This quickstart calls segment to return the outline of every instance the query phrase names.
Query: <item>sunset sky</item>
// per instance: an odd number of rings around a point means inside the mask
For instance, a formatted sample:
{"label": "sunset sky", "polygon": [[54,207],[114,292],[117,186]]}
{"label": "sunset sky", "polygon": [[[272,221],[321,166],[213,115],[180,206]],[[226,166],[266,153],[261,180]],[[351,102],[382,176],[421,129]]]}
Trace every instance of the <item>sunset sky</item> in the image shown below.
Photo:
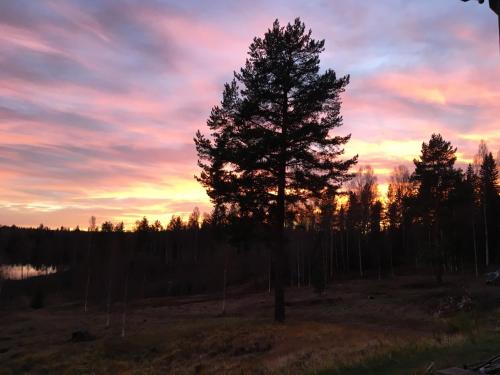
{"label": "sunset sky", "polygon": [[495,154],[500,150],[500,56],[498,46],[498,21],[487,5],[456,0],[424,0],[236,1],[16,1],[0,2],[0,225],[88,226],[89,216],[95,215],[99,224],[106,220],[132,223],[143,215],[166,224],[173,213],[186,215],[197,205],[201,211],[210,212],[210,204],[204,190],[193,178],[198,171],[192,137],[198,128],[207,134],[206,120],[212,106],[220,101],[223,86],[244,63],[247,50],[253,37],[263,35],[277,17],[283,25],[299,16],[313,32],[313,37],[326,40],[326,48],[321,61],[322,68],[333,68],[338,75],[351,74],[351,83],[343,97],[344,126],[338,130],[342,134],[353,133],[346,151],[348,156],[359,153],[361,165],[371,164],[383,185],[394,165],[405,164],[411,168],[411,160],[418,155],[422,141],[427,141],[433,132],[439,132],[458,148],[459,165],[470,162],[481,138]]}

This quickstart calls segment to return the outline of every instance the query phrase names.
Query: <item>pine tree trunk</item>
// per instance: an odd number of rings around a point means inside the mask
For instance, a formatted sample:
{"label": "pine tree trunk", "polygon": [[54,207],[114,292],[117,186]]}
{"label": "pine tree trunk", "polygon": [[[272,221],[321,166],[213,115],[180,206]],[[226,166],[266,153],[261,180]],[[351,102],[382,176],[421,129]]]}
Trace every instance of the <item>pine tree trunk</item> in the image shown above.
{"label": "pine tree trunk", "polygon": [[106,327],[110,326],[111,315],[112,295],[113,279],[115,266],[115,251],[118,245],[115,238],[111,246],[107,275],[108,277],[107,290],[106,313]]}
{"label": "pine tree trunk", "polygon": [[287,267],[285,248],[285,212],[286,208],[285,204],[286,190],[286,173],[287,133],[288,95],[286,91],[283,96],[283,104],[282,112],[280,156],[277,186],[277,200],[276,231],[275,264],[275,321],[280,322],[284,322],[285,318],[285,294],[284,287],[286,267]]}
{"label": "pine tree trunk", "polygon": [[268,294],[271,294],[271,286],[272,268],[272,260],[270,255],[269,259],[268,272]]}
{"label": "pine tree trunk", "polygon": [[333,280],[334,259],[334,253],[335,255],[335,263],[338,264],[338,255],[334,248],[334,241],[333,232],[330,228],[329,232],[330,236],[329,235],[330,243],[330,268],[329,277],[330,281]]}
{"label": "pine tree trunk", "polygon": [[437,259],[436,280],[438,284],[442,284],[443,282],[444,260],[442,248],[442,232],[441,230],[439,231],[440,235],[440,240],[439,240],[436,234],[435,239],[435,248],[437,251]]}
{"label": "pine tree trunk", "polygon": [[227,279],[227,258],[224,263],[223,276],[223,291],[222,310],[222,315],[225,315],[226,311],[226,297]]}
{"label": "pine tree trunk", "polygon": [[485,264],[487,268],[489,265],[489,243],[488,226],[486,210],[486,204],[483,204],[483,213],[484,221],[485,241]]}
{"label": "pine tree trunk", "polygon": [[87,278],[85,291],[84,308],[84,309],[85,314],[88,310],[88,300],[90,281],[90,268],[87,273]]}
{"label": "pine tree trunk", "polygon": [[111,276],[109,276],[108,281],[107,295],[106,310],[106,327],[108,328],[110,325],[110,318],[111,300]]}
{"label": "pine tree trunk", "polygon": [[403,249],[404,259],[407,259],[406,255],[410,255],[408,254],[407,253],[407,249],[406,245],[407,241],[407,234],[406,227],[403,220],[402,227],[402,245]]}
{"label": "pine tree trunk", "polygon": [[285,318],[285,294],[284,289],[286,260],[285,251],[284,225],[285,223],[285,191],[284,170],[283,172],[283,178],[279,185],[278,194],[278,207],[277,230],[276,234],[277,236],[277,241],[275,249],[275,321],[280,322],[284,322]]}
{"label": "pine tree trunk", "polygon": [[377,249],[378,267],[378,280],[381,280],[382,278],[382,261],[380,245],[376,243]]}
{"label": "pine tree trunk", "polygon": [[393,257],[392,246],[391,244],[390,260],[391,277],[393,277],[393,279],[395,275],[394,268],[394,264]]}
{"label": "pine tree trunk", "polygon": [[478,266],[478,258],[477,249],[476,236],[475,223],[473,218],[472,221],[472,229],[473,241],[474,257],[475,275],[477,279],[479,277]]}
{"label": "pine tree trunk", "polygon": [[300,243],[298,243],[297,248],[297,287],[299,288],[301,287],[300,276]]}
{"label": "pine tree trunk", "polygon": [[359,263],[359,267],[360,277],[363,278],[363,270],[362,259],[361,242],[361,233],[359,233],[358,240],[358,249]]}
{"label": "pine tree trunk", "polygon": [[328,243],[325,243],[325,242],[329,240],[326,237],[325,240],[323,242],[324,244],[323,249],[323,281],[325,288],[326,288],[328,276]]}
{"label": "pine tree trunk", "polygon": [[326,258],[327,254],[326,253],[327,249],[326,244],[326,235],[324,231],[320,231],[320,239],[319,244],[320,258],[321,262],[320,264],[320,268],[322,275],[322,279],[323,285],[326,285]]}
{"label": "pine tree trunk", "polygon": [[350,232],[346,231],[346,258],[347,267],[346,269],[348,273],[350,270],[350,261],[349,244],[349,233]]}
{"label": "pine tree trunk", "polygon": [[143,278],[141,287],[142,293],[142,298],[145,299],[145,295],[146,279],[146,272],[143,273]]}
{"label": "pine tree trunk", "polygon": [[308,287],[311,287],[311,257],[309,254],[308,267]]}
{"label": "pine tree trunk", "polygon": [[342,269],[345,273],[346,267],[346,256],[345,251],[344,236],[344,232],[342,229],[340,232],[340,249],[341,259]]}
{"label": "pine tree trunk", "polygon": [[390,265],[391,277],[393,277],[395,276],[394,271],[393,250],[394,242],[394,234],[392,229],[389,233],[389,238],[390,254],[389,252],[390,260]]}
{"label": "pine tree trunk", "polygon": [[194,258],[194,263],[197,264],[198,262],[199,249],[197,248],[199,247],[198,240],[198,229],[196,228],[194,229],[195,233],[195,246],[194,253],[195,251]]}
{"label": "pine tree trunk", "polygon": [[127,315],[128,295],[128,285],[129,281],[130,265],[127,271],[124,287],[123,307],[122,318],[122,322],[121,337],[124,338],[126,333],[126,323]]}
{"label": "pine tree trunk", "polygon": [[90,283],[91,275],[91,261],[90,256],[91,252],[92,240],[92,234],[90,234],[89,242],[88,246],[87,259],[88,264],[87,265],[87,278],[85,291],[84,304],[84,312],[86,313],[88,310],[88,299]]}

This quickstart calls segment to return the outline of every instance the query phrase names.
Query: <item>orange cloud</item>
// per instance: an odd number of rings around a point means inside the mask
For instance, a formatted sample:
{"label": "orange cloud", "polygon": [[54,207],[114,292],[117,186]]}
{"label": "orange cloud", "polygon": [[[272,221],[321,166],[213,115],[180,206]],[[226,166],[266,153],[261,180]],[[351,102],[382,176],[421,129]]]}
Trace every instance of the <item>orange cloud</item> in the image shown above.
{"label": "orange cloud", "polygon": [[360,154],[360,164],[370,164],[379,178],[379,191],[384,195],[392,168],[401,163],[412,169],[412,159],[419,156],[421,144],[437,131],[458,147],[458,165],[463,166],[471,160],[480,139],[485,139],[492,151],[500,150],[500,68],[496,46],[496,23],[472,13],[460,3],[453,7],[439,2],[414,2],[403,5],[397,0],[385,0],[380,2],[282,3],[253,2],[253,13],[248,15],[246,3],[236,1],[228,5],[181,2],[177,4],[152,3],[64,2],[0,3],[0,188],[0,224],[87,226],[88,217],[95,214],[100,222],[111,219],[131,225],[143,215],[166,222],[172,214],[188,215],[195,205],[208,212],[211,206],[204,191],[192,177],[198,170],[192,137],[198,128],[206,132],[205,123],[211,107],[219,102],[223,85],[244,62],[248,46],[253,36],[262,35],[276,16],[284,23],[301,14],[316,38],[326,38],[326,49],[322,57],[321,68],[335,68],[339,75],[351,73],[351,83],[346,90],[342,111],[345,125],[338,130],[339,134],[353,133],[346,147],[346,155]]}

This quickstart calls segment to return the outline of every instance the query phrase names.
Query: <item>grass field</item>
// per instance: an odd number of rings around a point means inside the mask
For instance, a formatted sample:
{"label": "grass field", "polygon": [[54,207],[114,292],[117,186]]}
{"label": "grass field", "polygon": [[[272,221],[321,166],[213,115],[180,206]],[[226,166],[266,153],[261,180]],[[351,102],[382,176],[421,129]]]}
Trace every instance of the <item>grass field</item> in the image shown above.
{"label": "grass field", "polygon": [[341,374],[350,375],[354,374],[359,375],[418,375],[429,374],[431,369],[441,369],[451,367],[461,367],[468,364],[473,364],[499,354],[500,348],[500,333],[489,331],[478,332],[475,336],[456,337],[447,342],[439,344],[434,342],[422,343],[416,345],[412,344],[396,349],[387,351],[373,355],[355,364],[340,366],[314,373],[321,375],[334,375]]}
{"label": "grass field", "polygon": [[[436,287],[424,278],[398,278],[384,281],[347,281],[331,285],[326,295],[318,297],[308,288],[289,288],[287,295],[288,320],[285,324],[272,323],[272,297],[266,293],[246,293],[233,289],[227,302],[227,315],[220,316],[221,301],[218,295],[193,296],[182,298],[160,298],[135,301],[130,308],[125,338],[121,337],[121,305],[115,305],[110,328],[105,327],[105,314],[101,306],[92,306],[86,314],[78,301],[64,304],[54,302],[39,310],[33,310],[19,302],[15,309],[11,306],[0,309],[0,374],[277,374],[422,374],[431,363],[437,368],[474,362],[500,352],[500,335],[495,332],[500,321],[498,293],[496,287],[486,287],[480,282],[452,278],[446,285]],[[84,342],[71,342],[71,332],[85,329],[95,336],[95,340]],[[472,304],[466,308],[444,308],[451,297],[458,301],[464,295],[470,296]]]}

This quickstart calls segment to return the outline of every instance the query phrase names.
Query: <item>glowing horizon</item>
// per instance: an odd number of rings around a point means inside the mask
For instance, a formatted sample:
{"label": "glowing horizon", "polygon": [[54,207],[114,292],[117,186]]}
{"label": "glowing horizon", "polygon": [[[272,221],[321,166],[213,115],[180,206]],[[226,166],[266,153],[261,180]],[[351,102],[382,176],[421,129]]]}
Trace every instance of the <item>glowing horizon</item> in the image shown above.
{"label": "glowing horizon", "polygon": [[356,3],[348,0],[303,2],[297,1],[254,1],[249,5],[243,1],[201,3],[193,1],[124,2],[51,0],[46,2],[17,1],[0,3],[0,225],[87,227],[90,216],[96,216],[98,223],[123,221],[128,227],[144,216],[166,225],[173,214],[186,218],[196,206],[204,213],[212,209],[203,188],[192,178],[198,171],[192,138],[197,128],[208,134],[206,121],[212,106],[220,102],[223,85],[242,64],[253,37],[263,35],[277,17],[283,25],[299,15],[316,39],[326,39],[320,67],[334,69],[338,75],[351,74],[351,81],[343,97],[344,126],[339,129],[339,135],[352,133],[352,138],[346,148],[346,156],[359,154],[359,164],[373,167],[382,191],[386,191],[388,176],[396,165],[403,164],[413,169],[412,160],[419,155],[422,142],[428,141],[432,133],[440,133],[457,148],[457,165],[463,168],[471,161],[481,138],[496,156],[500,148],[500,64],[497,21],[487,6],[455,0],[407,2],[396,0]]}

